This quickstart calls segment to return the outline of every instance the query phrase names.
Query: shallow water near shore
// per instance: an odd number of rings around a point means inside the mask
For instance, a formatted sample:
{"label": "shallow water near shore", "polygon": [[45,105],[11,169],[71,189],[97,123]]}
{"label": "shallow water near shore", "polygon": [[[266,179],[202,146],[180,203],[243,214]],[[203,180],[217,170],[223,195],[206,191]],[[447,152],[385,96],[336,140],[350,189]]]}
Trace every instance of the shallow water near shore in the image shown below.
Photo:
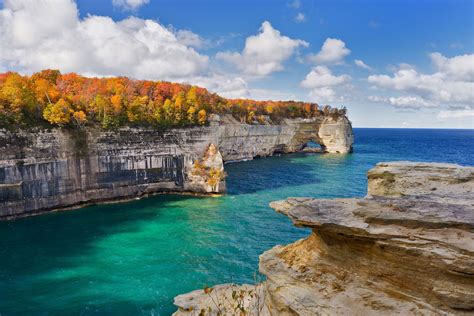
{"label": "shallow water near shore", "polygon": [[276,245],[292,242],[309,234],[308,230],[295,228],[288,218],[268,208],[268,202],[294,196],[325,198],[364,196],[366,192],[366,172],[378,162],[398,160],[449,162],[474,166],[474,130],[354,129],[356,140],[353,154],[346,155],[299,153],[226,165],[228,194],[221,197],[200,198],[187,196],[163,195],[125,203],[94,206],[68,212],[61,212],[0,223],[0,315],[169,315],[176,309],[172,304],[174,296],[210,285],[229,282],[245,283],[253,282],[257,271],[259,254]]}

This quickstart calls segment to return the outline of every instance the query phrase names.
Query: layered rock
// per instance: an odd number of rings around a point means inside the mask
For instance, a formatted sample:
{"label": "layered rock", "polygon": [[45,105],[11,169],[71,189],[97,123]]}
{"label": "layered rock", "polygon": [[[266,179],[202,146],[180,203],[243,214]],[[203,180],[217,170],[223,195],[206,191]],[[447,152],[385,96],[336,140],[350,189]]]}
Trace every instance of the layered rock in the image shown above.
{"label": "layered rock", "polygon": [[174,316],[193,315],[268,315],[269,312],[265,305],[265,294],[263,284],[252,285],[246,284],[242,285],[230,284],[223,284],[210,288],[206,288],[198,290],[182,295],[175,297],[174,304],[181,307],[178,311],[173,314]]}
{"label": "layered rock", "polygon": [[310,237],[286,246],[277,246],[261,255],[259,269],[267,278],[264,284],[265,310],[272,315],[421,315],[468,314],[474,312],[474,199],[474,168],[448,164],[438,164],[400,162],[379,164],[368,173],[369,190],[366,198],[322,200],[306,198],[293,198],[271,203],[271,207],[288,216],[296,226],[312,228]]}
{"label": "layered rock", "polygon": [[[105,131],[89,128],[82,130],[54,129],[40,129],[15,132],[0,130],[0,219],[9,218],[104,201],[127,199],[155,193],[167,192],[212,194],[225,192],[223,162],[248,160],[258,156],[270,156],[277,152],[292,152],[300,150],[310,140],[319,142],[326,151],[350,152],[352,145],[352,130],[349,121],[343,116],[335,122],[328,118],[286,120],[279,125],[254,125],[242,124],[227,116],[220,118],[214,115],[207,126],[160,131],[148,128],[124,128],[114,131]],[[318,130],[329,124],[340,126],[341,131],[320,138]],[[346,150],[332,146],[329,137],[342,138],[338,143],[346,143]]]}
{"label": "layered rock", "polygon": [[311,141],[320,144],[323,152],[334,153],[347,153],[351,152],[354,139],[351,123],[345,116],[335,120],[329,117],[302,119],[286,119],[281,124],[275,125],[256,125],[240,124],[231,117],[223,117],[219,124],[218,135],[218,144],[225,161],[234,161],[249,160],[255,157],[262,157],[271,156],[276,153],[288,153],[300,151]]}
{"label": "layered rock", "polygon": [[29,132],[3,133],[0,138],[2,142],[2,158],[0,162],[0,217],[14,217],[20,215],[36,213],[59,208],[98,202],[127,199],[160,192],[220,193],[225,191],[225,184],[222,178],[212,189],[208,184],[210,167],[205,168],[203,176],[198,179],[189,179],[194,160],[211,159],[214,167],[220,170],[224,167],[218,151],[211,157],[205,157],[213,140],[207,129],[198,128],[163,132],[141,129],[124,129],[112,132],[107,132],[91,129],[78,132],[58,129]]}

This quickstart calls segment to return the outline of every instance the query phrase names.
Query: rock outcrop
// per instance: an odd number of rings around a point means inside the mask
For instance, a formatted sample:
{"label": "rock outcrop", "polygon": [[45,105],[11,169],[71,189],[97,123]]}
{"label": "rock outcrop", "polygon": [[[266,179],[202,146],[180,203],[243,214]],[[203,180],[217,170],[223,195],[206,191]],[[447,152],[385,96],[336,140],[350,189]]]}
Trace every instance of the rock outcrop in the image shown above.
{"label": "rock outcrop", "polygon": [[[251,125],[238,123],[233,118],[213,116],[208,126],[161,131],[143,128],[124,128],[114,131],[106,131],[90,128],[81,130],[51,129],[22,130],[14,132],[0,129],[0,219],[10,218],[105,201],[129,199],[155,193],[166,192],[212,194],[225,192],[223,162],[248,160],[258,156],[270,156],[277,152],[294,152],[303,148],[309,140],[321,143],[322,148],[329,152],[349,152],[352,147],[352,129],[349,121],[344,116],[335,121],[329,118],[300,119],[286,120],[279,125]],[[340,131],[334,130],[334,135],[327,134],[319,135],[319,129],[339,125]],[[333,139],[342,138],[336,142],[338,146],[333,145]],[[347,148],[339,147],[344,142]]]}
{"label": "rock outcrop", "polygon": [[[259,269],[267,278],[263,284],[265,303],[259,315],[428,315],[469,314],[474,312],[474,168],[448,164],[395,162],[379,164],[368,173],[368,195],[364,198],[323,200],[306,198],[293,198],[271,203],[271,207],[289,217],[296,226],[312,228],[312,232],[309,237],[286,246],[277,246],[261,255]],[[182,313],[186,302],[192,301],[193,296],[188,294],[175,301]]]}
{"label": "rock outcrop", "polygon": [[345,116],[335,120],[329,117],[304,119],[286,119],[282,124],[276,125],[255,125],[241,124],[231,117],[224,117],[220,122],[218,130],[218,139],[219,149],[223,156],[226,162],[235,161],[249,160],[255,157],[262,157],[271,156],[276,153],[288,153],[300,151],[311,141],[320,144],[323,152],[334,153],[347,153],[352,152],[352,146],[354,139],[351,123]]}
{"label": "rock outcrop", "polygon": [[[107,201],[128,199],[161,192],[221,193],[225,191],[225,182],[221,177],[211,188],[209,182],[211,170],[223,170],[223,162],[219,152],[214,152],[212,156],[207,157],[210,146],[215,149],[212,138],[207,130],[202,128],[192,128],[164,132],[142,129],[123,129],[112,132],[107,132],[91,129],[80,131],[71,131],[58,129],[11,133],[6,131],[0,134],[1,157],[0,164],[0,217],[9,218],[43,212],[49,210]],[[202,170],[202,177],[190,179],[190,175],[195,160],[204,160],[206,164]]]}

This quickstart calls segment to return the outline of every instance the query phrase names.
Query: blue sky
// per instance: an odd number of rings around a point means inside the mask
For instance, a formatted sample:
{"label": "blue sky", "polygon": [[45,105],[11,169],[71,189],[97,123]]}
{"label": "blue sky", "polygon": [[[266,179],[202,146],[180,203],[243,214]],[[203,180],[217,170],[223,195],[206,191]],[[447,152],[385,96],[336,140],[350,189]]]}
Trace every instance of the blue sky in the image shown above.
{"label": "blue sky", "polygon": [[347,107],[354,126],[377,127],[427,127],[474,128],[474,1],[294,1],[256,1],[126,0],[14,0],[3,0],[1,4],[2,48],[0,52],[1,70],[12,70],[29,73],[46,67],[98,76],[125,75],[141,79],[161,79],[200,84],[227,97],[246,97],[260,99],[296,99]]}

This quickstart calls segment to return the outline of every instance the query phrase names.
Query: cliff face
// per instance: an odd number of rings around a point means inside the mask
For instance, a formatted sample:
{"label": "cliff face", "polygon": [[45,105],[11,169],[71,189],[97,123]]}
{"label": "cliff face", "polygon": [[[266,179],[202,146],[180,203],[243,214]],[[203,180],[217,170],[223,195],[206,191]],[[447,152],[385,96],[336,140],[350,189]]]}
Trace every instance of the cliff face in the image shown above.
{"label": "cliff face", "polygon": [[213,191],[206,182],[206,173],[200,178],[188,179],[195,159],[203,159],[213,139],[207,128],[194,128],[163,133],[151,130],[135,129],[127,129],[111,132],[104,132],[90,129],[72,134],[68,131],[58,129],[11,133],[3,131],[0,135],[2,151],[0,163],[0,216],[7,217],[94,202],[130,198],[156,192],[222,192],[226,189],[224,182]]}
{"label": "cliff face", "polygon": [[271,156],[275,153],[289,153],[299,151],[310,141],[320,144],[323,151],[330,153],[348,153],[352,151],[352,146],[354,139],[351,123],[345,116],[335,120],[328,118],[294,119],[286,119],[282,124],[276,125],[253,125],[241,124],[229,117],[223,117],[219,128],[218,137],[219,149],[223,156],[225,161],[231,161],[248,160],[257,157]]}
{"label": "cliff face", "polygon": [[[380,163],[368,173],[369,189],[367,198],[322,200],[303,198],[293,198],[271,203],[271,207],[290,217],[295,225],[312,229],[311,236],[286,246],[277,246],[261,255],[259,269],[266,277],[260,297],[264,297],[265,303],[255,310],[255,304],[247,303],[249,314],[272,315],[427,315],[468,314],[474,312],[474,195],[474,168],[448,164],[402,163]],[[193,305],[194,296],[203,299],[202,290],[176,297],[175,302],[180,308],[177,314],[189,314],[190,309],[199,310],[206,304]],[[220,301],[227,302],[221,308],[231,308],[235,300],[219,296]],[[215,305],[208,314],[215,314]],[[207,294],[207,305],[212,305]],[[221,288],[215,295],[225,292]]]}
{"label": "cliff face", "polygon": [[72,130],[59,129],[12,132],[0,130],[0,218],[9,218],[95,202],[125,199],[160,192],[225,193],[224,161],[247,160],[259,156],[269,156],[277,152],[293,152],[301,149],[308,140],[320,142],[323,146],[330,143],[329,138],[347,138],[345,150],[330,145],[326,147],[329,152],[350,152],[352,143],[352,131],[348,119],[342,118],[341,132],[320,138],[318,132],[321,127],[335,122],[315,120],[286,120],[282,125],[255,125],[239,124],[228,117],[220,118],[216,117],[211,120],[211,126],[169,130],[165,132],[148,129],[126,128],[111,132],[94,129]]}

